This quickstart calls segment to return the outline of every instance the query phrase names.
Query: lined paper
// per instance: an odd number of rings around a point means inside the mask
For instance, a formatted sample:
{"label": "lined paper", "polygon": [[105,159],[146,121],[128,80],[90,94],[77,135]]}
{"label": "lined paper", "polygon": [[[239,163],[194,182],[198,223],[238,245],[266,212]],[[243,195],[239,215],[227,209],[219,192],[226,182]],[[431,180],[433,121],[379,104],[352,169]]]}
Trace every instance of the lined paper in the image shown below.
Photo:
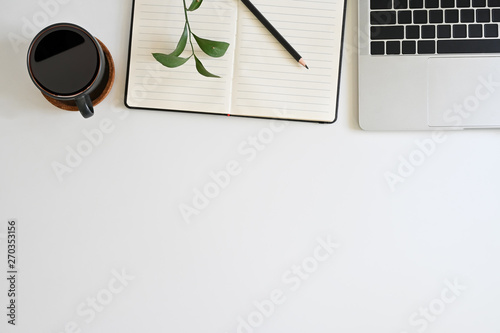
{"label": "lined paper", "polygon": [[[336,112],[344,5],[344,1],[320,0],[305,1],[291,0],[251,0],[255,5],[309,64],[310,70],[301,67],[239,0],[206,0],[198,10],[189,14],[193,32],[204,38],[229,42],[231,46],[224,57],[215,59],[205,56],[200,57],[208,70],[222,77],[221,79],[206,78],[197,73],[193,59],[179,68],[169,69],[162,66],[151,56],[151,52],[169,53],[174,50],[184,27],[182,0],[136,0],[132,35],[127,97],[127,104],[132,107],[192,111],[211,113],[330,122],[334,120]],[[195,45],[197,55],[204,54]]]}
{"label": "lined paper", "polygon": [[300,1],[290,0],[279,1],[253,0],[254,5],[260,10],[273,25],[301,55],[306,61],[310,69],[308,70],[298,64],[283,47],[240,2],[237,40],[239,44],[236,55],[235,86],[233,93],[233,113],[243,115],[255,115],[263,117],[279,116],[285,114],[291,118],[314,120],[331,121],[336,105],[340,49],[341,25],[337,27],[336,22],[342,23],[343,8],[335,1]]}
{"label": "lined paper", "polygon": [[[127,97],[127,104],[131,107],[177,110],[227,114],[230,109],[230,93],[232,86],[234,51],[234,47],[230,48],[224,57],[215,59],[209,57],[201,51],[194,40],[195,51],[207,70],[222,77],[218,79],[202,77],[197,71],[193,57],[185,64],[177,68],[167,68],[158,63],[151,53],[171,53],[176,47],[184,28],[185,21],[182,0],[135,0],[132,34]],[[235,40],[237,16],[237,3],[233,0],[225,0],[215,1],[211,0],[203,2],[203,7],[189,15],[190,24],[193,32],[202,38],[228,42],[234,45]],[[191,53],[189,41],[185,51],[181,56],[188,57]]]}

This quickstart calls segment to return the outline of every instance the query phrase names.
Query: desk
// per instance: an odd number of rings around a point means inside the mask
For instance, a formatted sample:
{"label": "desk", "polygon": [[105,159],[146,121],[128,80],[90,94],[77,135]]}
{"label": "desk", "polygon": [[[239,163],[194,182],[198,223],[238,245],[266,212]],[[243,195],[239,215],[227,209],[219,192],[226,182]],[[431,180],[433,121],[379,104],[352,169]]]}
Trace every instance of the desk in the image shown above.
{"label": "desk", "polygon": [[[28,0],[8,3],[0,15],[2,39],[0,133],[0,266],[5,277],[9,219],[17,219],[16,328],[7,323],[10,281],[0,279],[1,332],[206,332],[386,333],[391,332],[499,332],[500,268],[498,264],[500,225],[500,132],[493,130],[450,132],[363,132],[357,124],[356,2],[348,2],[345,55],[338,122],[332,125],[247,119],[193,114],[126,109],[123,104],[131,1]],[[115,86],[106,100],[96,108],[96,115],[87,120],[74,113],[56,110],[37,92],[26,71],[25,57],[30,38],[44,26],[65,21],[80,24],[105,43],[114,56],[117,72]],[[68,167],[62,175],[53,170],[58,163]]]}

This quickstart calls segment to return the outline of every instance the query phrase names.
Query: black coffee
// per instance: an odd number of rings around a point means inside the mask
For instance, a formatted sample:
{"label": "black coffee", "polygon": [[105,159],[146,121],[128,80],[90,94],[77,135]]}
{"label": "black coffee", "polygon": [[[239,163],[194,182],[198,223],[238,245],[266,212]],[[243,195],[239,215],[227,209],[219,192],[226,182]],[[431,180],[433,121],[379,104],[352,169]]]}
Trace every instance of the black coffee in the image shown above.
{"label": "black coffee", "polygon": [[99,66],[99,53],[94,43],[86,33],[75,28],[69,27],[59,27],[50,30],[39,38],[34,42],[30,56],[30,69],[34,78],[41,87],[48,92],[55,95],[71,96],[79,93],[88,88],[98,74]]}

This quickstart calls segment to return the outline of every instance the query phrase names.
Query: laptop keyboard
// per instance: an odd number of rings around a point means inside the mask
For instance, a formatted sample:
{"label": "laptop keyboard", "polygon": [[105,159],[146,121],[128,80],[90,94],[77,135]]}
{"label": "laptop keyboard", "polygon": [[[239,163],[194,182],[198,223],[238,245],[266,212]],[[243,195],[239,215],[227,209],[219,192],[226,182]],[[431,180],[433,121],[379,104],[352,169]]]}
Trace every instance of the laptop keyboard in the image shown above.
{"label": "laptop keyboard", "polygon": [[372,55],[403,55],[432,54],[500,53],[499,25],[500,21],[500,0],[370,0],[370,50]]}

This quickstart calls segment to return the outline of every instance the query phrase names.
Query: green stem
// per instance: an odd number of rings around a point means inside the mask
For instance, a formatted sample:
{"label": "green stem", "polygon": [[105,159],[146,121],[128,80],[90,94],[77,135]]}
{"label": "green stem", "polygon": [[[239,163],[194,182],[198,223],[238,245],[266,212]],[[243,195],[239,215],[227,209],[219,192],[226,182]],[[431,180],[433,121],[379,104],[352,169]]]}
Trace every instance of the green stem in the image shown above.
{"label": "green stem", "polygon": [[189,41],[191,46],[192,52],[192,56],[195,54],[193,42],[192,44],[192,35],[191,28],[189,20],[187,11],[186,0],[183,0],[183,5],[185,18],[186,24],[188,28],[189,34]]}

